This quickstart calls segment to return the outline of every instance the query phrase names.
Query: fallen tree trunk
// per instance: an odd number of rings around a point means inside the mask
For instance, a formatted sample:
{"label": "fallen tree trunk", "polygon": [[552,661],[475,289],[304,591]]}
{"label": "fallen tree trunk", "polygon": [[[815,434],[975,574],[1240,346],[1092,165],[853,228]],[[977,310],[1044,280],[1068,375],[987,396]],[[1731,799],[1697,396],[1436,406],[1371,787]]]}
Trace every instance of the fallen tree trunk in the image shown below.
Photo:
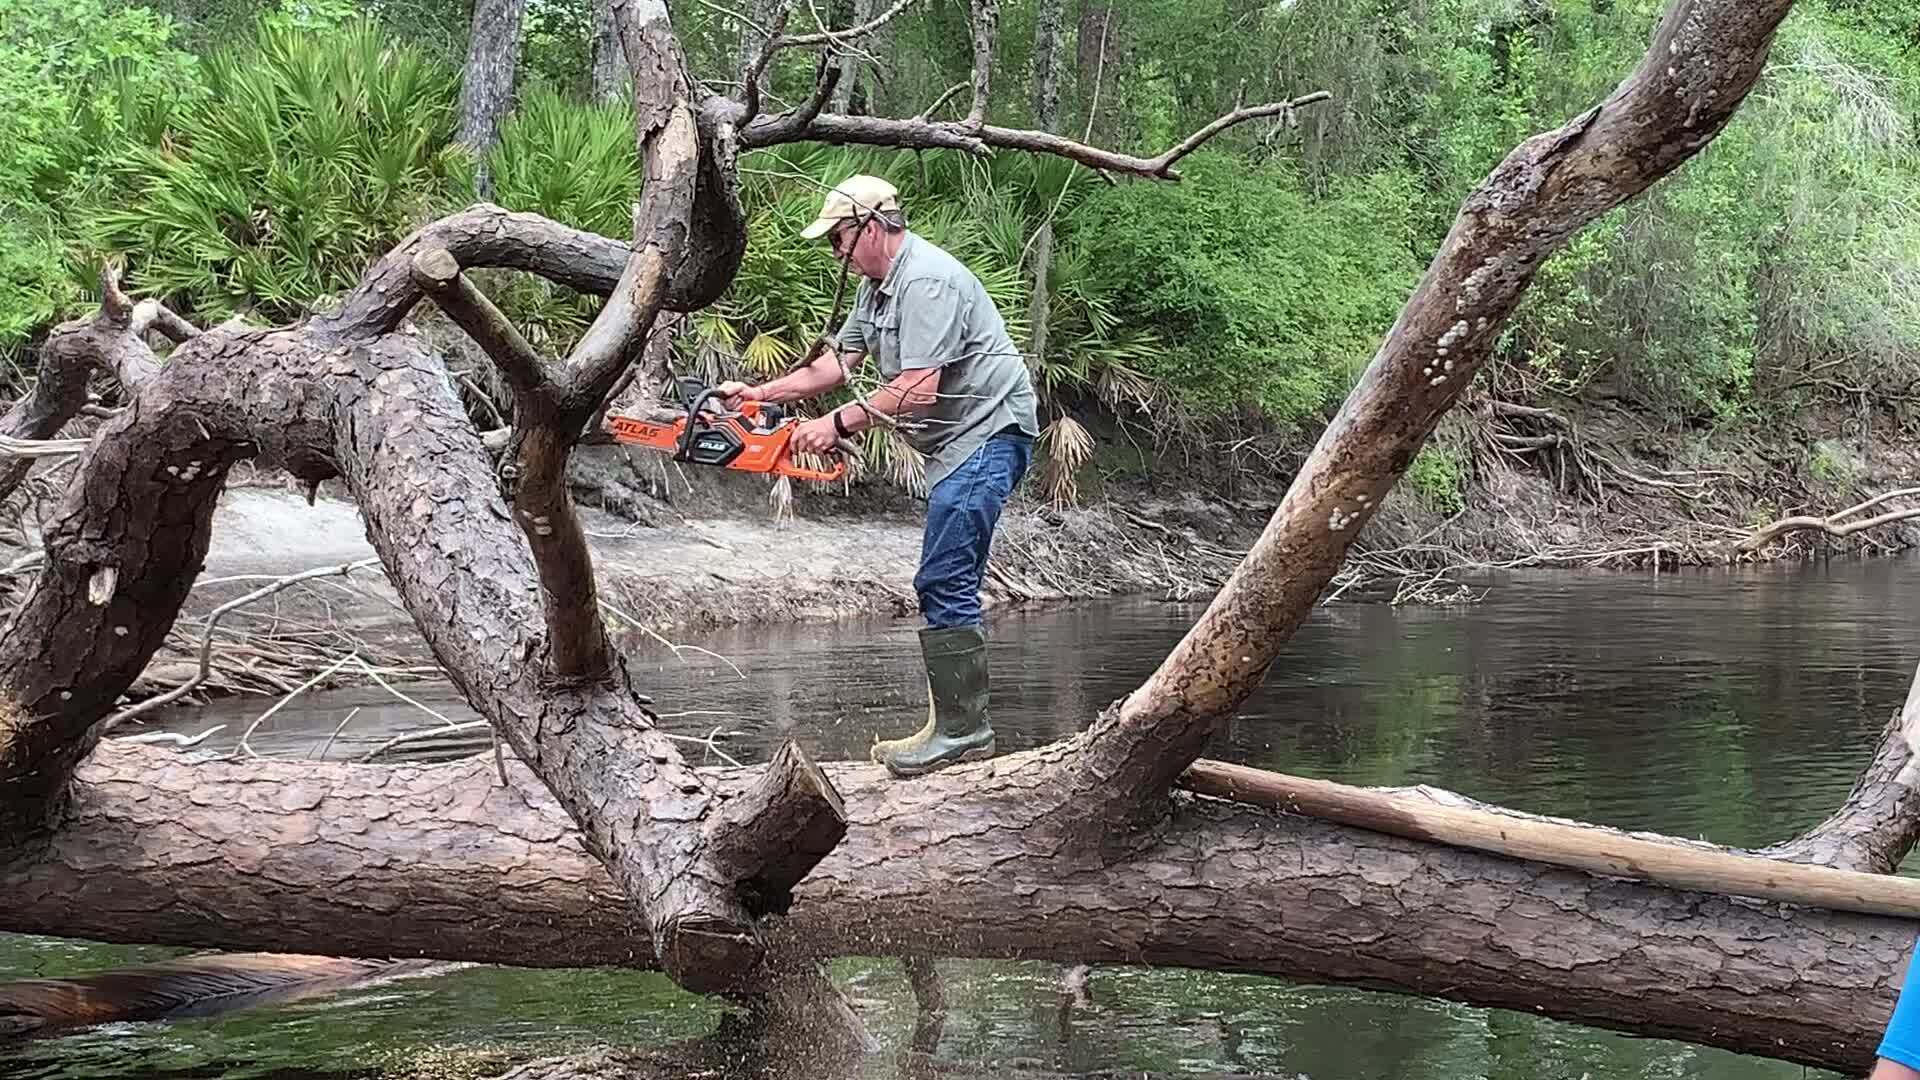
{"label": "fallen tree trunk", "polygon": [[[1032,795],[1046,763],[1034,752],[899,785],[867,765],[829,770],[848,807],[849,835],[798,887],[790,914],[769,921],[770,946],[778,957],[897,953],[1182,966],[1423,993],[1844,1070],[1867,1066],[1915,935],[1914,923],[1663,888],[1373,833],[1218,800],[1184,796],[1173,814],[1109,864],[1068,856]],[[376,769],[306,763],[186,764],[170,751],[103,745],[82,769],[67,818],[40,859],[0,869],[0,929],[103,939],[376,956],[419,955],[536,966],[655,965],[647,934],[557,804],[522,765],[510,763],[511,787],[492,780],[490,759],[450,766]],[[760,769],[707,772],[726,791],[756,782]]]}

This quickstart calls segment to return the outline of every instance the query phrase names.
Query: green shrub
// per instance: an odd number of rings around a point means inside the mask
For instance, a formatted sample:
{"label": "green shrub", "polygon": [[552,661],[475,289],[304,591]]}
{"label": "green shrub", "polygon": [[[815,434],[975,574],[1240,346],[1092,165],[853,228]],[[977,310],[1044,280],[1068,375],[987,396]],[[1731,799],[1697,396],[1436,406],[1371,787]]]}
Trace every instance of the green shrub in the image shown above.
{"label": "green shrub", "polygon": [[1457,513],[1465,507],[1466,468],[1460,453],[1455,449],[1430,442],[1418,453],[1405,475],[1405,480],[1423,503],[1436,512],[1449,515]]}
{"label": "green shrub", "polygon": [[196,59],[172,46],[173,24],[144,7],[123,7],[98,0],[0,0],[0,206],[26,203],[55,204],[82,184],[130,120],[143,113],[129,107],[140,102],[171,102],[196,90]]}
{"label": "green shrub", "polygon": [[132,198],[94,213],[86,238],[100,249],[127,254],[135,281],[213,320],[252,306],[267,318],[288,318],[307,310],[316,299],[354,283],[369,262],[444,203],[452,165],[448,150],[458,78],[451,69],[369,25],[359,24],[321,34],[265,25],[252,46],[221,52],[203,65],[209,96],[180,114],[171,140],[128,151],[112,182]]}
{"label": "green shrub", "polygon": [[1310,198],[1292,173],[1277,167],[1250,168],[1238,160],[1201,153],[1192,159],[1178,185],[1129,184],[1090,196],[1072,222],[1070,243],[1096,291],[1108,297],[1114,318],[1124,324],[1155,330],[1167,344],[1142,360],[1144,373],[1170,387],[1184,406],[1203,416],[1252,405],[1283,425],[1306,421],[1344,391],[1390,327],[1419,271],[1408,244],[1410,190],[1403,177],[1386,173],[1336,187],[1326,198]]}

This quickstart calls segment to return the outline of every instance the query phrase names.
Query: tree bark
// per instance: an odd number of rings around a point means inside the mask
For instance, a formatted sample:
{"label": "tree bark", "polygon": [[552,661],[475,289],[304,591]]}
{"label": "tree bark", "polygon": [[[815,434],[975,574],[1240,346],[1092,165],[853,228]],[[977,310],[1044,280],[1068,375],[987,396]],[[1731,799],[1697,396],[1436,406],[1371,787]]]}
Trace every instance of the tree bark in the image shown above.
{"label": "tree bark", "polygon": [[[853,111],[856,87],[860,82],[860,74],[863,57],[851,49],[842,52],[840,59],[840,74],[830,101],[830,107],[833,112],[847,114]],[[873,0],[852,0],[851,26],[859,26],[869,21],[873,13]]]}
{"label": "tree bark", "polygon": [[[449,676],[582,822],[589,842],[644,913],[651,942],[669,972],[695,989],[741,989],[757,978],[762,942],[746,897],[778,894],[804,859],[761,868],[714,858],[730,827],[717,813],[723,801],[656,731],[623,676],[590,685],[558,685],[548,678],[547,641],[522,613],[539,609],[540,593],[527,551],[512,530],[486,453],[448,384],[443,365],[409,335],[389,334],[366,341],[344,340],[319,323],[268,332],[207,332],[184,345],[142,386],[135,406],[101,429],[47,542],[47,565],[0,638],[0,855],[39,846],[57,819],[73,765],[93,747],[96,726],[163,641],[204,559],[213,509],[227,467],[244,456],[312,481],[340,475],[358,501],[389,576]],[[795,787],[762,819],[815,813],[822,793]]]}
{"label": "tree bark", "polygon": [[606,103],[619,100],[624,93],[627,70],[612,10],[611,0],[593,0],[594,22],[590,85],[590,96],[595,102]]}
{"label": "tree bark", "polygon": [[[1916,934],[1911,921],[1740,900],[1613,879],[1365,831],[1210,798],[1177,796],[1175,812],[1109,862],[1069,855],[1033,792],[1044,790],[1045,755],[1029,754],[899,785],[868,765],[829,770],[849,809],[848,836],[796,889],[791,912],[767,923],[776,956],[911,953],[1199,968],[1415,992],[1844,1070],[1868,1066]],[[537,966],[654,965],[647,933],[554,798],[516,761],[507,787],[492,780],[490,759],[433,768],[370,768],[306,762],[186,765],[172,751],[107,744],[82,768],[62,828],[37,859],[0,866],[0,929],[125,941],[373,956],[430,956]],[[761,769],[705,772],[723,792],[754,784]]]}
{"label": "tree bark", "polygon": [[[1060,98],[1060,77],[1063,63],[1062,32],[1064,17],[1064,0],[1039,0],[1036,9],[1032,74],[1034,125],[1041,131],[1053,131],[1057,123]],[[1042,221],[1035,239],[1032,263],[1031,337],[1030,352],[1034,367],[1043,367],[1045,363],[1050,302],[1049,280],[1054,236],[1051,212]]]}
{"label": "tree bark", "polygon": [[457,140],[476,156],[476,191],[484,198],[492,197],[493,185],[486,157],[498,141],[500,125],[512,108],[526,0],[475,0],[460,100],[460,120]]}
{"label": "tree bark", "polygon": [[[135,303],[122,291],[116,271],[108,270],[101,275],[102,304],[93,316],[60,324],[51,331],[42,347],[35,385],[0,418],[0,437],[28,440],[49,439],[58,433],[87,404],[87,381],[94,370],[106,371],[131,391],[158,369],[159,362],[143,339],[148,330],[157,330],[178,343],[196,335],[199,331],[153,300]],[[25,478],[33,462],[29,458],[13,457],[0,460],[0,503],[9,498]]]}

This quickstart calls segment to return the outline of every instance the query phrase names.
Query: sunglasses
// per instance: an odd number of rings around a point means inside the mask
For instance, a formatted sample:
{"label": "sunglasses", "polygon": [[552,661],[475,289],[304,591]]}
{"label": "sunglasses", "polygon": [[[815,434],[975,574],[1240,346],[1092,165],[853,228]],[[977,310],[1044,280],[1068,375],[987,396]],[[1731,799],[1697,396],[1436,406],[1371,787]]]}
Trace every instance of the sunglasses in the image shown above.
{"label": "sunglasses", "polygon": [[854,220],[849,220],[833,227],[827,235],[832,250],[837,253],[842,249],[843,242],[850,245],[861,229],[864,223]]}

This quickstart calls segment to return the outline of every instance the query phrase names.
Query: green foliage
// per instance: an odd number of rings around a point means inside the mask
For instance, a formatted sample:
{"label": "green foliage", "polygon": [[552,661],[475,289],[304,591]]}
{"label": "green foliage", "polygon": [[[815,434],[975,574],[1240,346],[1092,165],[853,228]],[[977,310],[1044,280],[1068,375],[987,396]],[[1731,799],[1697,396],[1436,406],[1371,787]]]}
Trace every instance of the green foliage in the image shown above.
{"label": "green foliage", "polygon": [[427,216],[447,186],[456,77],[450,69],[366,23],[320,35],[265,25],[253,46],[221,52],[204,64],[209,96],[177,118],[178,129],[167,143],[132,147],[115,170],[114,185],[138,197],[95,212],[86,239],[102,250],[127,253],[141,287],[169,297],[211,319],[256,306],[268,318],[287,318],[358,279],[367,264]]}
{"label": "green foliage", "polygon": [[559,0],[529,0],[523,19],[520,74],[524,85],[565,93],[585,94],[592,59],[592,4],[570,3]]}
{"label": "green foliage", "polygon": [[109,6],[100,0],[0,0],[0,359],[11,369],[22,345],[70,305],[80,292],[65,255],[66,220],[99,182],[117,148],[130,138],[158,138],[174,109],[198,93],[196,60],[172,45],[173,25],[145,8]]}
{"label": "green foliage", "polygon": [[1424,503],[1434,511],[1449,515],[1460,512],[1465,506],[1466,467],[1459,450],[1430,442],[1418,453],[1405,475],[1405,481]]}
{"label": "green foliage", "polygon": [[1903,386],[1920,374],[1920,299],[1915,299],[1915,256],[1920,254],[1920,214],[1909,197],[1916,164],[1913,119],[1920,104],[1917,57],[1885,34],[1861,32],[1837,14],[1858,7],[1814,4],[1786,24],[1764,82],[1722,136],[1675,175],[1587,231],[1544,266],[1509,335],[1506,359],[1559,390],[1577,390],[1597,378],[1672,418],[1726,420],[1755,407],[1762,390],[1819,387],[1809,374],[1842,366],[1849,385]]}
{"label": "green foliage", "polygon": [[1845,444],[1834,440],[1823,439],[1814,441],[1808,464],[1809,471],[1815,480],[1822,484],[1841,491],[1851,488],[1858,479],[1861,471],[1861,464]]}
{"label": "green foliage", "polygon": [[1409,190],[1403,177],[1386,173],[1341,186],[1326,199],[1310,199],[1294,173],[1277,167],[1251,169],[1227,156],[1195,155],[1178,187],[1131,184],[1090,196],[1073,221],[1070,245],[1120,323],[1155,329],[1166,346],[1143,359],[1143,373],[1172,387],[1183,405],[1202,416],[1253,405],[1281,424],[1308,420],[1341,390],[1366,361],[1414,283],[1418,268],[1406,242]]}
{"label": "green foliage", "polygon": [[0,0],[0,149],[0,206],[54,202],[99,163],[102,146],[125,131],[127,103],[145,100],[169,102],[193,91],[196,60],[171,45],[172,25],[146,8],[110,6],[102,0],[80,0],[57,4],[47,0]]}
{"label": "green foliage", "polygon": [[580,104],[544,87],[524,94],[514,114],[503,123],[499,144],[488,157],[497,201],[510,208],[538,213],[571,226],[610,236],[626,236],[632,232],[632,205],[640,185],[640,169],[634,141],[632,102],[603,105]]}
{"label": "green foliage", "polygon": [[[914,226],[979,272],[1023,347],[1031,343],[1034,234],[1052,223],[1047,348],[1028,360],[1050,405],[1144,416],[1162,435],[1187,422],[1253,410],[1278,425],[1311,428],[1373,353],[1467,192],[1521,140],[1589,108],[1634,66],[1664,5],[1653,1],[1325,0],[1250,5],[1234,0],[1143,0],[1125,5],[1105,43],[1069,40],[1059,130],[1085,131],[1101,69],[1094,142],[1154,152],[1236,104],[1327,88],[1335,96],[1297,118],[1243,124],[1182,163],[1182,183],[1105,182],[1053,156],[891,152],[805,145],[749,153],[742,163],[750,243],[735,287],[679,338],[682,369],[763,375],[783,370],[826,326],[839,270],[821,245],[796,238],[825,186],[856,170],[887,175],[903,188]],[[472,162],[449,146],[467,8],[434,0],[153,0],[156,10],[91,0],[0,0],[0,351],[76,311],[102,256],[125,255],[133,283],[214,319],[241,307],[289,318],[353,281],[371,259],[419,221],[472,199]],[[1501,343],[1500,376],[1532,389],[1625,396],[1666,422],[1739,422],[1849,386],[1894,399],[1920,376],[1920,138],[1920,10],[1901,0],[1803,0],[1779,37],[1768,73],[1725,134],[1677,174],[1583,232],[1543,266]],[[489,161],[497,202],[623,237],[639,182],[627,105],[583,105],[592,24],[585,4],[530,0],[518,105]],[[890,27],[885,83],[861,82],[870,110],[911,116],[969,71],[966,5],[943,3],[904,14]],[[537,343],[559,350],[588,324],[598,303],[525,275],[498,273],[486,285]],[[993,102],[997,122],[1026,122],[1033,3],[1005,0]],[[695,77],[735,78],[739,38],[730,18],[696,4],[674,11]],[[805,96],[813,63],[796,49],[775,62],[769,109]],[[1440,493],[1445,470],[1426,457],[1415,465]]]}

